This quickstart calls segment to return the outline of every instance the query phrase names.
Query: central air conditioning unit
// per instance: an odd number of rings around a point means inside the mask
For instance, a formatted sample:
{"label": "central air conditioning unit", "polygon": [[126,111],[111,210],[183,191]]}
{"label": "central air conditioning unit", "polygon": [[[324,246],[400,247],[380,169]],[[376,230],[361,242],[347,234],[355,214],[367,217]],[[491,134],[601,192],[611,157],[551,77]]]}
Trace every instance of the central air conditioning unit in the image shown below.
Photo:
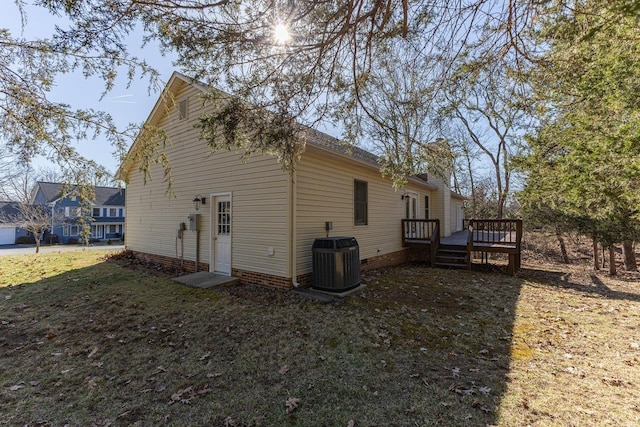
{"label": "central air conditioning unit", "polygon": [[359,248],[357,240],[353,237],[328,237],[315,239],[312,247],[313,263],[313,288],[326,291],[337,292],[342,292],[357,287],[361,280],[360,271]]}

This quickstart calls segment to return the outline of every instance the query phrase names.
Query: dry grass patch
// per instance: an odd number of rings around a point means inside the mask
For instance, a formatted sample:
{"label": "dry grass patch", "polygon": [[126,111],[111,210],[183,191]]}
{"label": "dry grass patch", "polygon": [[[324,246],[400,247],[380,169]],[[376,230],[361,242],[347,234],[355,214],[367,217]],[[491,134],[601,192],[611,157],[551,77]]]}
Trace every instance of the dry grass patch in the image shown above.
{"label": "dry grass patch", "polygon": [[[634,328],[640,319],[637,284],[598,276],[598,284],[588,275],[561,276],[556,271],[528,270],[519,277],[431,269],[415,265],[365,274],[366,288],[340,303],[323,305],[294,294],[242,286],[207,291],[180,286],[157,272],[130,269],[95,252],[85,251],[31,259],[24,257],[0,258],[4,287],[0,287],[0,399],[3,403],[0,425],[269,425],[340,426],[399,425],[635,425],[638,421],[638,332]],[[37,263],[38,268],[13,268],[22,263]]]}
{"label": "dry grass patch", "polygon": [[517,315],[513,333],[511,366],[508,378],[508,385],[500,410],[499,425],[600,425],[631,426],[640,425],[640,283],[636,280],[637,274],[629,274],[626,278],[612,278],[604,274],[595,274],[582,266],[536,266],[536,270],[525,271],[523,275],[527,280],[523,285],[517,307]]}

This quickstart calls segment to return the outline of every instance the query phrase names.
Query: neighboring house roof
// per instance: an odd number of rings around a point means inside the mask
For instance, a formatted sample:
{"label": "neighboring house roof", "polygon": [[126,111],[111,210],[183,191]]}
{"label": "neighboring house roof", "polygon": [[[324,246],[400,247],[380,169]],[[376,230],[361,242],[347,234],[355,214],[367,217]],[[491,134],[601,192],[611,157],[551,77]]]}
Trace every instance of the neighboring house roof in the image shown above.
{"label": "neighboring house roof", "polygon": [[62,197],[61,189],[63,185],[59,183],[43,182],[38,181],[36,185],[38,186],[42,195],[46,202],[46,203],[50,203]]}
{"label": "neighboring house roof", "polygon": [[125,188],[101,187],[95,187],[95,197],[94,204],[102,206],[125,206]]}
{"label": "neighboring house roof", "polygon": [[19,214],[19,203],[10,201],[0,201],[0,223],[9,223],[11,218]]}
{"label": "neighboring house roof", "polygon": [[[94,205],[103,206],[125,206],[125,188],[95,186],[94,188],[95,196]],[[64,185],[60,183],[42,182],[38,182],[37,185],[38,185],[43,196],[47,203],[51,203],[60,199],[66,195],[61,193]]]}

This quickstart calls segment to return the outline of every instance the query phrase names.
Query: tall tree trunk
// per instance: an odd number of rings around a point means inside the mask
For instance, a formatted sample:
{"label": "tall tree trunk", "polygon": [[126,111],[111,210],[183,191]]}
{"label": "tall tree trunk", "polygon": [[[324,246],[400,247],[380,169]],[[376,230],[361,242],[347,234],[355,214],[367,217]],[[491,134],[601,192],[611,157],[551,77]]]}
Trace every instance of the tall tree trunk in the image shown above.
{"label": "tall tree trunk", "polygon": [[560,246],[562,259],[563,263],[568,264],[569,264],[569,259],[567,251],[565,242],[561,232],[559,228],[556,228],[556,236],[558,240]]}
{"label": "tall tree trunk", "polygon": [[624,240],[622,243],[622,247],[624,260],[625,270],[628,271],[636,271],[638,268],[635,255],[634,246],[634,242],[629,240]]}
{"label": "tall tree trunk", "polygon": [[615,252],[615,245],[611,244],[609,248],[609,274],[612,275],[616,275],[617,273],[616,269]]}
{"label": "tall tree trunk", "polygon": [[598,249],[598,242],[596,237],[592,235],[593,249],[593,265],[594,271],[596,271],[600,270],[599,258]]}

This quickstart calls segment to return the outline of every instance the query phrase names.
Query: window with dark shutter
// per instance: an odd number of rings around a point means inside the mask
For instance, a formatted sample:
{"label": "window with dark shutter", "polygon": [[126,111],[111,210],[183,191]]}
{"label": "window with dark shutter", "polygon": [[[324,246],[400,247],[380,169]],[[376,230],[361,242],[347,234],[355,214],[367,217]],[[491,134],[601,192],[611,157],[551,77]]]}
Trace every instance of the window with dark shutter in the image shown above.
{"label": "window with dark shutter", "polygon": [[367,190],[368,185],[367,182],[356,180],[354,180],[354,225],[367,225],[368,221],[368,188]]}
{"label": "window with dark shutter", "polygon": [[425,214],[424,219],[429,219],[429,196],[425,196],[424,211]]}

